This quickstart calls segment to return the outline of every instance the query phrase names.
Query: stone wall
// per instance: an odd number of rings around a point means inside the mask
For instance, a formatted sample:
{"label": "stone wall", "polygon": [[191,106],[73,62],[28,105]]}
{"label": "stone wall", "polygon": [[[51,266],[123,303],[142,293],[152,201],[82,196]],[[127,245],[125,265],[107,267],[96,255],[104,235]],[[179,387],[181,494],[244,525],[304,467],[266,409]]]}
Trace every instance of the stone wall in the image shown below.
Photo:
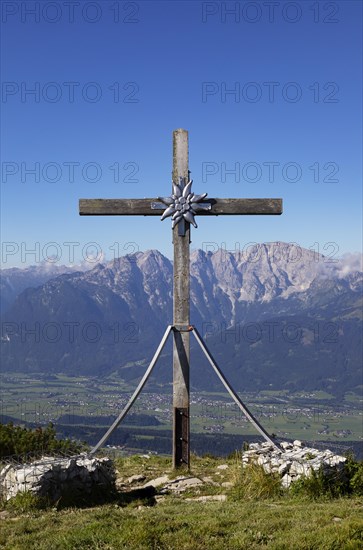
{"label": "stone wall", "polygon": [[309,477],[313,471],[318,472],[321,468],[327,474],[337,471],[343,468],[346,461],[345,457],[333,454],[330,450],[320,450],[308,447],[304,447],[302,441],[296,440],[293,443],[285,442],[280,443],[281,450],[277,450],[275,447],[268,443],[254,443],[249,445],[249,450],[243,452],[242,459],[242,464],[256,463],[262,466],[267,473],[273,472],[280,474],[282,486],[287,488],[296,480],[304,476]]}
{"label": "stone wall", "polygon": [[96,490],[108,490],[113,488],[115,484],[115,471],[113,461],[108,458],[98,458],[82,455],[69,458],[62,458],[44,457],[38,461],[26,464],[5,466],[0,473],[0,494],[7,500],[15,496],[20,492],[30,491],[37,495],[47,497],[53,502],[66,495],[71,495],[75,497],[89,494]]}

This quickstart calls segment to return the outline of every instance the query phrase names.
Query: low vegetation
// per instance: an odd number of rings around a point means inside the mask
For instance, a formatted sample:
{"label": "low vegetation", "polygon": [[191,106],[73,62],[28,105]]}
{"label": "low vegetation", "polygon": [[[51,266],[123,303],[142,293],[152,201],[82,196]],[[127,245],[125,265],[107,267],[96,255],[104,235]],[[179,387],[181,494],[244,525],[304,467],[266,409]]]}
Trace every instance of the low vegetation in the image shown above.
{"label": "low vegetation", "polygon": [[283,501],[204,503],[172,499],[152,507],[121,507],[114,505],[107,505],[91,509],[69,509],[61,511],[35,512],[2,520],[0,546],[7,550],[82,550],[145,549],[162,550],[233,550],[266,548],[291,550],[324,549],[362,549],[362,501],[345,499],[323,503],[315,502],[309,505],[299,502],[292,503]]}
{"label": "low vegetation", "polygon": [[81,445],[73,440],[67,439],[57,439],[55,428],[51,422],[46,428],[38,427],[34,429],[14,425],[13,423],[3,424],[0,423],[0,459],[13,455],[18,456],[20,461],[24,457],[38,458],[45,453],[78,453],[81,449]]}
{"label": "low vegetation", "polygon": [[319,500],[324,499],[336,499],[347,496],[352,496],[363,497],[363,462],[358,462],[349,454],[343,470],[339,472],[333,472],[329,475],[324,474],[322,470],[316,472],[312,472],[311,476],[301,478],[292,484],[290,492],[291,495],[307,499]]}
{"label": "low vegetation", "polygon": [[[127,490],[123,488],[133,474],[146,476],[142,483],[166,474],[172,479],[184,473],[172,471],[170,457],[136,455],[116,460],[120,488],[103,503],[84,502],[81,506],[56,504],[44,509],[44,503],[32,495],[25,493],[3,504],[0,513],[0,547],[9,550],[90,550],[111,550],[115,549],[142,550],[219,550],[223,548],[230,550],[269,548],[278,550],[339,549],[360,549],[363,545],[363,466],[350,457],[346,470],[347,483],[334,493],[321,479],[320,474],[308,480],[301,481],[294,491],[282,491],[277,479],[268,475],[259,466],[249,466],[241,470],[240,454],[236,453],[226,459],[192,456],[190,475],[206,480],[204,484],[179,495],[173,494],[160,495],[156,490],[141,490],[131,484]],[[228,500],[222,502],[192,500],[203,495],[214,495],[225,494]]]}
{"label": "low vegetation", "polygon": [[283,496],[284,492],[281,486],[280,477],[276,474],[266,474],[262,466],[252,463],[243,468],[236,468],[236,473],[231,494],[232,499],[236,501],[259,501],[271,499],[277,499]]}

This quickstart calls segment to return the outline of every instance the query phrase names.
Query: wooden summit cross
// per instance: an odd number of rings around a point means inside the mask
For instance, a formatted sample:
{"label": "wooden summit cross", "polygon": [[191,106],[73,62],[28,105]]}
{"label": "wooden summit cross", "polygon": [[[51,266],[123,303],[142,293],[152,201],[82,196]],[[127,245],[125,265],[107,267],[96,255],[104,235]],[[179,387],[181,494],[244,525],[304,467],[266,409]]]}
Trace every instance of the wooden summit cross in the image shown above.
{"label": "wooden summit cross", "polygon": [[189,466],[190,456],[189,383],[190,351],[190,333],[192,332],[214,370],[239,407],[265,439],[272,444],[277,445],[244,404],[231,387],[218,367],[196,328],[190,325],[190,225],[196,226],[194,215],[280,215],[282,211],[282,199],[250,199],[206,198],[207,194],[195,195],[191,190],[192,183],[189,179],[188,156],[188,131],[181,129],[173,131],[173,150],[172,195],[167,197],[136,199],[80,199],[79,210],[80,215],[130,215],[159,216],[163,209],[161,220],[171,216],[174,254],[173,301],[173,325],[169,325],[147,370],[130,400],[113,424],[91,452],[96,452],[105,442],[127,413],[144,386],[161,352],[170,333],[173,332],[173,467]]}

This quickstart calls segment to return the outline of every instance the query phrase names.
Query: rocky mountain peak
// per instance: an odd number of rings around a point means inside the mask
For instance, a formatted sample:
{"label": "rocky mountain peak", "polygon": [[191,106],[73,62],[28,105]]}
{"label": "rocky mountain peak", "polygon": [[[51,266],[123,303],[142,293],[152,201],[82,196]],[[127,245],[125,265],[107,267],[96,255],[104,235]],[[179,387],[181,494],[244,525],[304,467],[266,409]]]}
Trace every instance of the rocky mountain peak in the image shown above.
{"label": "rocky mountain peak", "polygon": [[[314,252],[286,243],[265,243],[234,252],[220,250],[214,253],[198,250],[192,251],[190,264],[191,322],[211,336],[213,348],[231,374],[236,387],[243,381],[243,388],[264,387],[264,383],[279,384],[292,383],[291,387],[332,388],[339,394],[342,387],[354,387],[361,378],[361,355],[360,338],[362,273],[350,257],[347,262],[331,263]],[[143,361],[152,355],[166,325],[172,322],[173,265],[171,261],[156,250],[148,250],[101,263],[87,272],[65,273],[44,279],[27,279],[22,271],[24,289],[10,304],[4,315],[3,348],[3,369],[95,373],[112,371],[119,365]],[[14,288],[19,272],[4,271],[1,279],[10,283],[1,287],[5,293],[11,284]],[[297,328],[298,342],[292,341],[285,329],[290,322]],[[47,331],[50,325],[57,330],[59,338],[55,342]],[[35,343],[33,332],[37,325],[41,332]],[[272,335],[265,332],[269,322],[274,327]],[[125,376],[135,377],[133,368],[125,371]],[[74,327],[74,338],[69,336],[69,326]],[[245,332],[249,324],[253,324],[253,332]],[[30,331],[29,336],[23,335],[23,327]],[[330,369],[328,378],[324,369]],[[225,339],[226,328],[230,335]]]}

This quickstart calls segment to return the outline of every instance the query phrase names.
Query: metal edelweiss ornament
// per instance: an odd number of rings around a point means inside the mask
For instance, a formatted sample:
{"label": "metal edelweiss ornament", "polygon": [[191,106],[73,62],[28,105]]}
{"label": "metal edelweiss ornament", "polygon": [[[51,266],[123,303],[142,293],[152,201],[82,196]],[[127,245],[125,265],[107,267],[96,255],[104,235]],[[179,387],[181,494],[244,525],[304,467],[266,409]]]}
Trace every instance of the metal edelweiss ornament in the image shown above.
{"label": "metal edelweiss ornament", "polygon": [[157,197],[161,202],[167,206],[161,217],[161,221],[168,217],[172,216],[172,229],[183,219],[197,228],[197,224],[194,218],[198,211],[209,210],[211,209],[211,204],[209,203],[202,202],[208,194],[195,195],[191,190],[193,180],[189,180],[186,184],[184,178],[180,178],[179,184],[173,183],[173,194],[169,197]]}

